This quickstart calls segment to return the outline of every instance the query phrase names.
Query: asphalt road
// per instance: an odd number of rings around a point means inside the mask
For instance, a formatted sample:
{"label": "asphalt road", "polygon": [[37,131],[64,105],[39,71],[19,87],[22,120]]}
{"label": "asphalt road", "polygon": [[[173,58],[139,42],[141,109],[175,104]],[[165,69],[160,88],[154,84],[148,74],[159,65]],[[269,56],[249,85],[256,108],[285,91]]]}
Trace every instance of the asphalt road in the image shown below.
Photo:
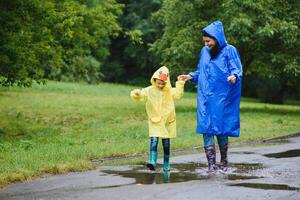
{"label": "asphalt road", "polygon": [[0,191],[0,199],[3,200],[69,200],[73,199],[94,200],[136,200],[170,199],[174,200],[197,199],[210,200],[214,199],[227,200],[254,200],[266,199],[275,200],[300,200],[300,137],[293,137],[283,141],[268,143],[262,146],[252,145],[245,147],[229,149],[229,157],[230,167],[227,174],[218,173],[214,175],[210,175],[206,173],[206,159],[203,153],[175,156],[171,157],[171,173],[163,173],[160,164],[156,172],[149,172],[143,165],[129,166],[107,166],[91,171],[46,177],[27,182],[12,184]]}

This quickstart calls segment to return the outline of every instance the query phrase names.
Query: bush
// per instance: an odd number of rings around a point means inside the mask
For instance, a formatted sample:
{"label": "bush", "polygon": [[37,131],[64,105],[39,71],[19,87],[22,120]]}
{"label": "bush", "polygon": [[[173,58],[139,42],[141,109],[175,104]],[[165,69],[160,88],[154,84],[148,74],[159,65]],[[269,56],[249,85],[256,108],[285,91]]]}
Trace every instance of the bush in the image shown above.
{"label": "bush", "polygon": [[256,92],[259,99],[263,101],[263,102],[274,103],[282,104],[283,103],[284,95],[284,89],[281,84],[279,80],[275,78],[270,78],[266,79],[258,79]]}

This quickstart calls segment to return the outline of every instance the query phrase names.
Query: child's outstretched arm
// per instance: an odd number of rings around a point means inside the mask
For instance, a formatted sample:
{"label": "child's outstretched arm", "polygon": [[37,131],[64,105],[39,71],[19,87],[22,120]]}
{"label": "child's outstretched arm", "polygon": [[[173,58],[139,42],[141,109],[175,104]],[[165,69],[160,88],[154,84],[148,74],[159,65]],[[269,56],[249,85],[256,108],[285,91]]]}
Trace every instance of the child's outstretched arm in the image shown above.
{"label": "child's outstretched arm", "polygon": [[135,89],[131,91],[130,95],[132,99],[139,101],[144,101],[145,99],[145,94],[144,90],[136,89]]}
{"label": "child's outstretched arm", "polygon": [[177,79],[176,83],[176,87],[174,88],[172,88],[172,94],[174,99],[180,99],[183,95],[184,91],[185,79],[183,79],[183,78],[179,76]]}

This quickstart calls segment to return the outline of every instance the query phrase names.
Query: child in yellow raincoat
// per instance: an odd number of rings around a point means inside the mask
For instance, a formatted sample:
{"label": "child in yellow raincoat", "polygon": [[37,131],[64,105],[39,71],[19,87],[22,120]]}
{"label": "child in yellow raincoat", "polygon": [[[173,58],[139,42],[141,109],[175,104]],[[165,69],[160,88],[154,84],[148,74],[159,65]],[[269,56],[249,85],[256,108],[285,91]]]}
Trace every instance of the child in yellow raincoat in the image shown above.
{"label": "child in yellow raincoat", "polygon": [[169,77],[169,71],[167,67],[163,66],[156,71],[152,76],[150,81],[152,85],[141,90],[137,89],[131,91],[131,97],[135,100],[145,102],[146,106],[146,111],[148,116],[149,134],[151,140],[150,143],[150,160],[147,164],[147,167],[151,170],[155,170],[156,165],[157,161],[157,147],[159,138],[162,138],[162,141],[164,153],[164,157],[163,170],[168,172],[170,169],[169,159],[170,155],[170,138],[176,138],[176,117],[175,110],[174,99],[179,99],[183,96],[185,80],[178,79],[176,83],[176,87],[172,88]]}

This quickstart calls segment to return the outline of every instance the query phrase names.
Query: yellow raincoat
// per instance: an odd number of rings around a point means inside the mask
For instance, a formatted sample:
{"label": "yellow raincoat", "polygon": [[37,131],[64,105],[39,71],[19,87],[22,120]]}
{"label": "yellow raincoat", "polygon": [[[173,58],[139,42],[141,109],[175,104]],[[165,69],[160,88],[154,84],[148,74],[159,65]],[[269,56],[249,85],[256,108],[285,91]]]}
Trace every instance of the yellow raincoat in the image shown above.
{"label": "yellow raincoat", "polygon": [[[185,81],[176,81],[176,88],[172,88],[169,77],[169,71],[167,67],[163,66],[156,71],[152,76],[150,81],[152,85],[141,90],[140,91],[140,95],[136,95],[133,90],[131,93],[131,97],[135,100],[147,103],[146,104],[146,111],[148,116],[149,132],[149,137],[172,138],[176,137],[176,117],[175,110],[174,99],[180,99],[183,94]],[[167,82],[165,86],[162,90],[157,87],[154,79],[160,79],[161,75],[165,75],[166,79],[165,81]]]}

